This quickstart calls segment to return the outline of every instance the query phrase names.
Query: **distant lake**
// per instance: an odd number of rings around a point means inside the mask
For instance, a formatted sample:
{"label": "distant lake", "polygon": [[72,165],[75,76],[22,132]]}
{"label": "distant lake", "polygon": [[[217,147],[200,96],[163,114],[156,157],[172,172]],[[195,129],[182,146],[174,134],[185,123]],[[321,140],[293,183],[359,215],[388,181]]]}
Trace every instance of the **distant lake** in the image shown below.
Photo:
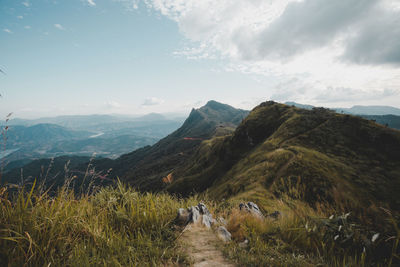
{"label": "distant lake", "polygon": [[5,157],[14,152],[19,150],[19,148],[14,148],[16,149],[9,149],[4,151],[0,151],[0,159],[4,158]]}

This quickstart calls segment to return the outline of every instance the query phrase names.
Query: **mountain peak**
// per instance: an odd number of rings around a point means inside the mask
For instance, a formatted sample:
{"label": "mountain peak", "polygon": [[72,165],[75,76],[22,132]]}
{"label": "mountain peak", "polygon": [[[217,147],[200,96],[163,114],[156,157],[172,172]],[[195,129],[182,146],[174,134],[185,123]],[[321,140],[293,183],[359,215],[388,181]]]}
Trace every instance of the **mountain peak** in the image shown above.
{"label": "mountain peak", "polygon": [[230,109],[234,108],[230,106],[229,105],[218,102],[214,100],[211,100],[207,102],[205,106],[203,106],[203,108],[206,107],[216,110]]}

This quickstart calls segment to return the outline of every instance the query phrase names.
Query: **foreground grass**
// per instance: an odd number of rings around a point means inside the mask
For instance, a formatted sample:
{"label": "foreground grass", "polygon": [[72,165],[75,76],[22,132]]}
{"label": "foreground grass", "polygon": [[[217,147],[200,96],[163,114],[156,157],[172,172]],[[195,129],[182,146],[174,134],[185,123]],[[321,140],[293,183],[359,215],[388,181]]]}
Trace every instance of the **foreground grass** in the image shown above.
{"label": "foreground grass", "polygon": [[2,187],[0,197],[0,266],[156,266],[187,262],[187,258],[175,243],[177,237],[172,224],[178,208],[195,204],[197,200],[193,198],[185,200],[178,199],[166,194],[141,194],[119,183],[116,188],[104,188],[95,194],[76,197],[73,193],[65,188],[61,189],[55,197],[50,197],[45,193],[36,193],[35,187],[29,192],[19,191],[14,199],[10,198],[6,189]]}
{"label": "foreground grass", "polygon": [[[310,207],[307,203],[284,195],[279,198],[266,198],[255,191],[240,196],[241,199],[232,199],[233,207],[237,207],[237,203],[244,199],[257,202],[265,215],[276,210],[282,211],[279,219],[269,218],[262,220],[233,208],[230,213],[227,228],[231,232],[234,241],[224,247],[225,255],[235,261],[241,266],[400,266],[400,253],[399,242],[400,238],[399,221],[389,210],[382,208],[364,208],[364,215],[359,215],[357,210],[345,212],[334,207],[319,203],[314,207]],[[245,247],[242,242],[247,239],[249,244]],[[299,191],[293,188],[288,191]]]}

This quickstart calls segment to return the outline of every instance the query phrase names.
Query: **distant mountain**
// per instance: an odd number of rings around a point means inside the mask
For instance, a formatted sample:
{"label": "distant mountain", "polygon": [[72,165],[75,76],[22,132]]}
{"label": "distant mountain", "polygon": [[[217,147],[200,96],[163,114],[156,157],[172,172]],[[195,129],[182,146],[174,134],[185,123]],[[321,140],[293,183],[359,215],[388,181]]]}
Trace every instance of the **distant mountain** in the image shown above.
{"label": "distant mountain", "polygon": [[366,119],[372,120],[378,123],[386,126],[391,128],[398,129],[400,130],[400,116],[392,115],[359,115],[362,117]]}
{"label": "distant mountain", "polygon": [[101,115],[75,116],[63,116],[44,118],[33,120],[12,119],[8,122],[9,128],[7,134],[6,151],[0,151],[0,158],[4,158],[5,166],[6,171],[35,159],[61,156],[66,155],[89,156],[95,153],[100,157],[116,158],[121,155],[132,151],[144,146],[151,145],[172,132],[182,125],[183,120],[179,119],[168,119],[160,114],[152,113],[143,116]]}
{"label": "distant mountain", "polygon": [[[398,108],[393,107],[389,106],[365,106],[357,105],[350,108],[329,108],[339,113],[342,113],[358,115],[393,115],[400,116],[400,109]],[[295,106],[300,108],[309,109],[309,110],[315,107],[316,106],[302,104],[294,102],[285,102],[286,105]]]}
{"label": "distant mountain", "polygon": [[312,105],[302,104],[294,102],[285,102],[285,104],[291,106],[295,106],[301,108],[310,110],[314,108],[315,106]]}
{"label": "distant mountain", "polygon": [[169,119],[164,116],[165,115],[154,113],[144,115],[140,116],[116,115],[101,115],[97,114],[91,115],[70,115],[51,117],[46,117],[32,120],[15,118],[10,120],[8,124],[11,125],[18,125],[29,126],[46,123],[51,124],[56,124],[70,129],[77,130],[84,130],[89,131],[93,130],[102,125],[109,124],[124,123],[141,122],[142,126],[145,122],[146,126],[155,122],[168,121],[175,121],[182,122],[178,119]]}
{"label": "distant mountain", "polygon": [[62,142],[59,142],[51,146],[47,153],[51,153],[53,156],[73,154],[74,155],[90,155],[95,153],[99,156],[104,157],[115,159],[122,154],[125,154],[142,147],[156,143],[158,140],[157,138],[141,136],[129,135],[118,135],[120,136],[105,137],[101,136],[93,138],[84,139],[78,140],[66,140]]}
{"label": "distant mountain", "polygon": [[7,139],[6,144],[7,148],[17,148],[23,146],[37,145],[41,145],[51,143],[57,141],[68,139],[79,139],[86,138],[93,134],[89,132],[83,131],[74,131],[58,125],[52,124],[38,124],[33,126],[9,126],[7,134]]}
{"label": "distant mountain", "polygon": [[[113,177],[118,177],[124,181],[128,181],[136,186],[153,190],[162,188],[161,178],[168,173],[177,165],[181,164],[192,155],[195,150],[204,140],[232,133],[236,127],[247,115],[248,111],[234,108],[228,105],[219,103],[215,101],[209,101],[206,105],[198,109],[193,109],[190,114],[181,127],[152,146],[147,146],[136,149],[148,142],[156,142],[149,137],[137,140],[133,140],[128,136],[112,136],[109,132],[95,138],[80,140],[64,141],[52,145],[48,152],[53,153],[69,154],[69,151],[73,151],[78,148],[82,151],[86,151],[101,147],[106,151],[129,149],[133,152],[124,155],[114,160],[104,158],[95,160],[93,163],[97,171],[113,169],[108,176]],[[10,179],[17,174],[20,168],[20,163],[27,163],[23,161],[18,161],[9,163],[16,168],[6,173],[5,178]],[[38,165],[40,161],[35,161],[28,165],[28,170],[41,169]],[[85,162],[76,168],[82,172],[87,169],[87,163]],[[149,115],[153,120],[158,119],[165,123],[159,115]],[[29,176],[35,174],[30,171],[28,173],[24,165],[24,173]],[[124,144],[124,143],[138,144],[135,148]],[[148,130],[150,126],[144,124],[144,128]],[[109,157],[109,155],[99,154],[103,156]],[[14,153],[22,153],[20,150]],[[63,172],[59,168],[58,172]]]}
{"label": "distant mountain", "polygon": [[400,211],[400,201],[397,196],[400,191],[400,131],[394,130],[356,116],[335,113],[327,109],[319,108],[307,110],[271,102],[265,102],[253,109],[249,115],[236,129],[232,135],[203,142],[184,164],[176,164],[172,170],[173,183],[165,187],[171,192],[187,195],[191,192],[199,192],[207,190],[210,195],[217,198],[249,197],[261,199],[271,198],[295,185],[304,191],[301,196],[297,196],[311,205],[319,200],[334,204],[338,193],[343,200],[349,203],[358,203],[365,207],[372,205],[388,205],[395,210]]}
{"label": "distant mountain", "polygon": [[400,109],[398,108],[387,106],[354,106],[350,108],[335,108],[333,109],[337,111],[335,112],[340,112],[353,114],[366,115],[395,115],[400,116]]}
{"label": "distant mountain", "polygon": [[188,117],[180,128],[152,146],[148,146],[128,154],[122,156],[114,161],[106,160],[101,160],[95,163],[98,169],[114,169],[111,174],[131,183],[138,187],[153,190],[161,186],[161,178],[166,175],[177,165],[182,164],[190,157],[201,142],[216,136],[222,136],[231,133],[236,127],[247,115],[248,111],[234,108],[228,105],[219,103],[215,101],[209,101],[206,105],[198,109],[193,109]]}
{"label": "distant mountain", "polygon": [[[392,107],[384,106],[356,106],[347,109],[343,108],[331,109],[339,113],[350,114],[356,115],[361,117],[375,121],[380,124],[396,129],[400,129],[400,116],[396,115],[384,115],[382,114],[394,114],[398,112],[396,110],[400,111],[400,110]],[[314,108],[314,106],[301,104],[294,102],[285,102],[285,104],[296,107],[310,110]],[[379,114],[383,115],[369,115],[367,114]]]}

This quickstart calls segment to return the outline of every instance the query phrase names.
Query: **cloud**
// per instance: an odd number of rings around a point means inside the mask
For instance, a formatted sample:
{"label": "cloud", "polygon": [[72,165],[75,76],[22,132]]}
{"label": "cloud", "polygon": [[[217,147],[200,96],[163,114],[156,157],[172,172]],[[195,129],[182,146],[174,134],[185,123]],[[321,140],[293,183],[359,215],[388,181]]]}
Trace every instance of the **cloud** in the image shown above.
{"label": "cloud", "polygon": [[[398,52],[400,21],[400,5],[398,0],[350,0],[342,1],[320,0],[273,0],[269,1],[255,0],[226,0],[216,1],[206,0],[202,1],[192,0],[183,1],[179,0],[143,0],[148,6],[177,22],[182,33],[190,40],[199,43],[199,47],[188,47],[176,54],[186,55],[191,58],[199,58],[217,53],[234,59],[246,61],[289,61],[294,57],[312,50],[331,46],[339,41],[343,54],[340,58],[348,62],[360,64],[380,64],[400,62]],[[124,2],[135,3],[138,1],[131,1],[123,0]],[[376,54],[379,49],[384,51]],[[376,34],[378,39],[372,39]]]}
{"label": "cloud", "polygon": [[373,65],[386,64],[391,64],[400,66],[400,12],[386,9],[381,6],[372,12],[358,28],[356,32],[351,37],[346,40],[346,48],[342,58],[343,60],[360,64],[369,64]]}
{"label": "cloud", "polygon": [[6,28],[2,30],[5,32],[11,34],[13,33],[10,29]]}
{"label": "cloud", "polygon": [[24,25],[24,28],[29,30],[30,28],[31,30],[31,26],[30,25],[26,25],[25,27]]}
{"label": "cloud", "polygon": [[16,17],[19,19],[23,19],[23,16],[20,15]]}
{"label": "cloud", "polygon": [[123,106],[119,103],[115,101],[108,101],[106,102],[105,103],[106,107],[110,109],[117,109],[122,107]]}
{"label": "cloud", "polygon": [[29,1],[25,1],[20,4],[24,5],[26,7],[30,7],[31,5]]}
{"label": "cloud", "polygon": [[[139,8],[139,4],[140,0],[113,0],[114,2],[118,2],[123,4],[127,10],[131,11],[136,10]],[[144,2],[147,2],[147,0],[144,0]]]}
{"label": "cloud", "polygon": [[65,30],[65,28],[60,24],[54,24],[54,27],[60,30]]}
{"label": "cloud", "polygon": [[96,6],[96,2],[95,4],[94,0],[87,0],[88,4],[91,6]]}
{"label": "cloud", "polygon": [[320,103],[347,102],[353,102],[356,100],[360,101],[361,100],[366,101],[364,100],[369,100],[380,99],[399,96],[400,94],[400,90],[392,89],[377,90],[371,91],[367,91],[359,89],[339,87],[335,88],[327,87],[324,93],[315,96],[313,100],[314,100]]}
{"label": "cloud", "polygon": [[[327,101],[323,96],[330,96],[333,101],[337,101],[332,93],[349,95],[353,99],[372,99],[374,95],[379,96],[384,88],[400,88],[400,0],[244,0],[243,0],[141,0],[150,8],[176,22],[186,41],[182,47],[175,51],[173,55],[199,60],[206,59],[221,60],[225,65],[224,70],[258,75],[269,79],[267,94],[277,99],[285,99],[294,96],[298,99]],[[400,101],[400,95],[396,94],[392,96]],[[125,1],[124,2],[137,3],[137,1]]]}
{"label": "cloud", "polygon": [[287,5],[281,16],[280,16],[260,31],[248,31],[248,29],[238,29],[234,36],[233,41],[237,43],[242,58],[252,60],[261,60],[266,58],[275,59],[285,59],[302,53],[311,49],[322,47],[328,45],[341,34],[346,34],[348,28],[375,6],[376,0],[355,0],[335,1],[305,0],[300,2],[292,2]]}
{"label": "cloud", "polygon": [[142,104],[144,106],[150,106],[159,105],[165,102],[163,99],[161,99],[154,97],[149,97],[151,98],[146,98]]}

